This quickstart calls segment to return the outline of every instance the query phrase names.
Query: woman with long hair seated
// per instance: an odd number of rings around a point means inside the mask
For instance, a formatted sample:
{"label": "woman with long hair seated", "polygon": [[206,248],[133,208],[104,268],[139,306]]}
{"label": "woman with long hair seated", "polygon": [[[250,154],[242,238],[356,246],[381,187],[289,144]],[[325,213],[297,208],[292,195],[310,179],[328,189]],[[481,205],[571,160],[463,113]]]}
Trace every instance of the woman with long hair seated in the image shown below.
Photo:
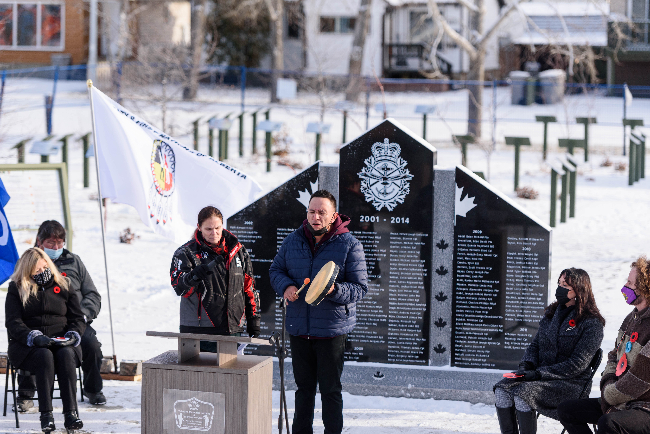
{"label": "woman with long hair seated", "polygon": [[52,392],[55,373],[57,375],[63,407],[65,429],[81,429],[83,425],[76,412],[76,369],[80,364],[82,355],[79,345],[85,326],[79,298],[69,287],[68,279],[61,275],[50,259],[41,249],[35,247],[27,250],[18,261],[8,289],[5,306],[6,325],[9,337],[8,355],[11,362],[15,367],[28,371],[35,376],[42,431],[48,433],[56,429],[52,412]]}
{"label": "woman with long hair seated", "polygon": [[536,411],[550,418],[558,419],[557,406],[562,402],[572,397],[578,397],[590,375],[589,364],[600,347],[602,341],[605,322],[596,305],[589,276],[585,270],[573,268],[562,270],[558,282],[558,286],[555,293],[556,301],[547,307],[544,316],[540,322],[538,331],[525,353],[513,378],[506,378],[496,384],[494,388],[497,414],[502,434],[535,434],[537,429]]}

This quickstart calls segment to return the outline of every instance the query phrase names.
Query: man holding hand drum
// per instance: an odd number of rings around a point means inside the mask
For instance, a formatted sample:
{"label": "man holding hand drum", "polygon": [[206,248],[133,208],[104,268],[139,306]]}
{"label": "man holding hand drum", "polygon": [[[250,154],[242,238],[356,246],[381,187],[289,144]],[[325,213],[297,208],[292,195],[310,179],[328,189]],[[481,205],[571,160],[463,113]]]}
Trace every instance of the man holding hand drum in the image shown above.
{"label": "man holding hand drum", "polygon": [[[363,245],[346,229],[351,219],[336,212],[336,198],[327,190],[319,190],[311,195],[306,219],[298,229],[285,238],[270,268],[271,285],[278,295],[287,299],[286,327],[290,337],[294,378],[297,386],[293,424],[293,434],[313,433],[313,423],[316,388],[317,382],[321,393],[323,422],[326,434],[340,434],[343,427],[343,407],[341,377],[347,336],[353,329],[356,323],[356,303],[367,293],[367,272]],[[309,287],[297,292],[307,277],[311,280]],[[325,270],[320,276],[316,276],[325,265]]]}

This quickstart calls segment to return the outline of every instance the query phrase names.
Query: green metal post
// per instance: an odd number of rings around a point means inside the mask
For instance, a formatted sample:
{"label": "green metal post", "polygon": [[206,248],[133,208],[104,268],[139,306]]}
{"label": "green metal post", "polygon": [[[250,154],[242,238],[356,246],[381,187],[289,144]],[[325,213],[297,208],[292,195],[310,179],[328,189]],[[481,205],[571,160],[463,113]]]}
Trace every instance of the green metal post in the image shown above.
{"label": "green metal post", "polygon": [[470,135],[454,135],[453,137],[461,146],[461,152],[462,156],[461,163],[463,166],[467,167],[468,158],[467,157],[467,143],[474,143],[474,137]]}
{"label": "green metal post", "polygon": [[208,155],[212,157],[213,157],[213,148],[214,140],[213,129],[211,128],[209,128],[208,141]]}
{"label": "green metal post", "polygon": [[584,161],[587,162],[589,157],[589,132],[588,134],[589,128],[589,124],[585,122],[584,127],[584,131],[585,129],[584,136]]}
{"label": "green metal post", "polygon": [[[49,163],[49,155],[41,155],[41,163]],[[44,141],[46,141],[50,140],[53,136],[54,135],[48,135],[45,139],[44,137]]]}
{"label": "green metal post", "polygon": [[584,124],[584,140],[585,162],[588,161],[589,155],[589,124],[593,124],[597,123],[597,119],[590,117],[578,117],[575,122]]}
{"label": "green metal post", "polygon": [[86,153],[88,152],[89,146],[89,140],[91,133],[87,133],[81,138],[83,145],[83,182],[84,188],[89,188],[89,158],[86,157]]}
{"label": "green metal post", "polygon": [[568,174],[566,170],[562,176],[561,181],[562,186],[561,195],[561,200],[560,221],[561,223],[565,223],[567,219],[567,205],[568,183]]}
{"label": "green metal post", "polygon": [[555,116],[536,116],[536,121],[538,122],[542,122],[544,123],[544,127],[543,150],[543,159],[546,160],[548,147],[547,143],[548,123],[553,122],[557,122],[557,120]]}
{"label": "green metal post", "polygon": [[223,151],[223,160],[227,160],[228,158],[228,154],[229,134],[229,130],[224,130],[223,132],[224,136]]}
{"label": "green metal post", "polygon": [[218,159],[221,161],[225,160],[224,155],[224,142],[223,144],[224,138],[224,131],[220,130],[218,130]]}
{"label": "green metal post", "polygon": [[252,115],[253,120],[252,139],[252,153],[256,155],[256,142],[257,124],[257,120],[256,122],[257,116],[257,112],[253,112]]}
{"label": "green metal post", "polygon": [[62,142],[62,163],[63,163],[67,164],[68,154],[68,139],[71,135],[66,135],[59,140]]}
{"label": "green metal post", "polygon": [[242,112],[239,116],[239,156],[242,157],[244,156],[244,148],[243,144],[244,134],[244,112]]}
{"label": "green metal post", "polygon": [[343,129],[342,144],[344,144],[346,143],[346,139],[347,121],[347,111],[343,111]]}
{"label": "green metal post", "polygon": [[320,155],[321,139],[321,135],[320,133],[316,133],[316,156],[315,160],[318,161],[320,160]]}
{"label": "green metal post", "polygon": [[641,137],[641,155],[639,155],[639,159],[641,160],[641,178],[645,178],[645,137]]}
{"label": "green metal post", "polygon": [[518,188],[519,180],[519,174],[520,152],[520,145],[516,144],[515,147],[515,164],[514,185],[514,190],[515,192]]}
{"label": "green metal post", "polygon": [[637,182],[640,180],[641,170],[642,155],[641,152],[642,147],[640,142],[636,142],[638,143],[635,143],[636,150],[635,152],[636,156],[635,181]]}
{"label": "green metal post", "polygon": [[270,120],[270,111],[271,109],[270,108],[266,110],[265,114],[265,118],[266,120]]}
{"label": "green metal post", "polygon": [[630,141],[629,151],[629,155],[628,172],[629,172],[628,185],[631,186],[634,184],[636,178],[635,174],[636,164],[636,160],[635,156],[636,146],[634,146],[633,141]]}
{"label": "green metal post", "polygon": [[549,122],[544,122],[544,126],[543,145],[543,159],[546,160],[547,158],[547,151],[548,147],[547,143],[548,123]]}
{"label": "green metal post", "polygon": [[576,195],[577,172],[577,167],[574,171],[570,172],[570,192],[569,190],[570,196],[569,217],[574,219],[575,215]]}
{"label": "green metal post", "polygon": [[550,205],[550,224],[551,228],[556,226],[556,217],[557,211],[556,213],[557,191],[557,177],[558,173],[552,169],[551,172],[551,182]]}
{"label": "green metal post", "polygon": [[423,136],[422,136],[424,140],[426,140],[427,130],[426,131],[427,121],[427,115],[425,112],[423,115]]}
{"label": "green metal post", "polygon": [[265,139],[266,152],[267,164],[266,171],[269,172],[271,171],[271,132],[269,131],[270,132],[266,132],[266,141]]}
{"label": "green metal post", "polygon": [[567,159],[567,161],[563,161],[562,165],[565,171],[568,175],[568,184],[569,206],[569,218],[575,217],[576,184],[577,180],[577,163],[570,159]]}
{"label": "green metal post", "polygon": [[199,141],[199,120],[201,119],[198,119],[193,122],[193,142],[194,150],[198,151]]}
{"label": "green metal post", "polygon": [[466,167],[467,167],[467,143],[463,141],[461,144],[462,159],[461,164]]}
{"label": "green metal post", "polygon": [[13,148],[17,149],[17,154],[18,162],[19,164],[23,164],[25,159],[25,146],[27,142],[32,139],[24,139],[16,144]]}

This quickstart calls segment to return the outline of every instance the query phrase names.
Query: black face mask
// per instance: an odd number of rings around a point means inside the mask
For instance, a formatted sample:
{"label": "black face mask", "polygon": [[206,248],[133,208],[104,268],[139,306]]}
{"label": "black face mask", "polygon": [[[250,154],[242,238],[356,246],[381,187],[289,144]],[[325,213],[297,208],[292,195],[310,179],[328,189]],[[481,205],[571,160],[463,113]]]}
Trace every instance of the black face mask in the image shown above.
{"label": "black face mask", "polygon": [[556,300],[557,300],[559,304],[564,305],[570,301],[570,300],[567,296],[570,290],[566,288],[559,286],[558,286],[555,293]]}
{"label": "black face mask", "polygon": [[315,230],[308,222],[307,228],[312,235],[315,236],[320,236],[326,234],[329,230],[329,228],[325,227],[322,228],[318,230]]}
{"label": "black face mask", "polygon": [[37,284],[41,286],[48,284],[53,278],[53,275],[50,269],[48,268],[47,267],[44,271],[38,274],[32,276],[32,277]]}

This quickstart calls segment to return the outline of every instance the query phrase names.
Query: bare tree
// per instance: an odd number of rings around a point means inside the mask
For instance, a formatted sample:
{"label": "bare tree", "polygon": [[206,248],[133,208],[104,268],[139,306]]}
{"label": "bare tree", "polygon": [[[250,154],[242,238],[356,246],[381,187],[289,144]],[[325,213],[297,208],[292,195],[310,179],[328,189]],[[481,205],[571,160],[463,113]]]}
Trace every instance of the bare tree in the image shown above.
{"label": "bare tree", "polygon": [[201,61],[205,37],[206,17],[205,10],[206,7],[205,0],[191,0],[191,31],[190,58],[191,62],[186,85],[183,91],[183,99],[187,100],[191,100],[195,99],[198,91],[199,71],[201,65]]}
{"label": "bare tree", "polygon": [[522,0],[514,0],[503,8],[498,18],[488,29],[484,29],[485,11],[484,0],[476,0],[475,4],[467,0],[458,0],[460,4],[466,7],[473,15],[473,35],[469,40],[451,27],[441,13],[436,0],[428,0],[428,9],[434,20],[442,27],[443,31],[469,55],[470,63],[468,78],[471,82],[468,86],[469,93],[468,112],[468,134],[480,138],[481,134],[482,106],[483,101],[482,90],[482,83],[485,78],[485,60],[487,45],[492,37],[507,17],[517,6]]}
{"label": "bare tree", "polygon": [[372,0],[361,0],[358,15],[355,22],[355,29],[353,42],[349,62],[349,72],[350,80],[346,92],[346,100],[354,102],[358,99],[361,89],[362,80],[360,76],[363,62],[363,55],[369,24],[371,18],[372,4]]}
{"label": "bare tree", "polygon": [[283,45],[284,29],[284,0],[264,0],[269,12],[272,24],[272,67],[273,71],[272,75],[271,92],[271,102],[278,102],[277,93],[277,82],[280,77],[281,72],[284,68],[284,49]]}

